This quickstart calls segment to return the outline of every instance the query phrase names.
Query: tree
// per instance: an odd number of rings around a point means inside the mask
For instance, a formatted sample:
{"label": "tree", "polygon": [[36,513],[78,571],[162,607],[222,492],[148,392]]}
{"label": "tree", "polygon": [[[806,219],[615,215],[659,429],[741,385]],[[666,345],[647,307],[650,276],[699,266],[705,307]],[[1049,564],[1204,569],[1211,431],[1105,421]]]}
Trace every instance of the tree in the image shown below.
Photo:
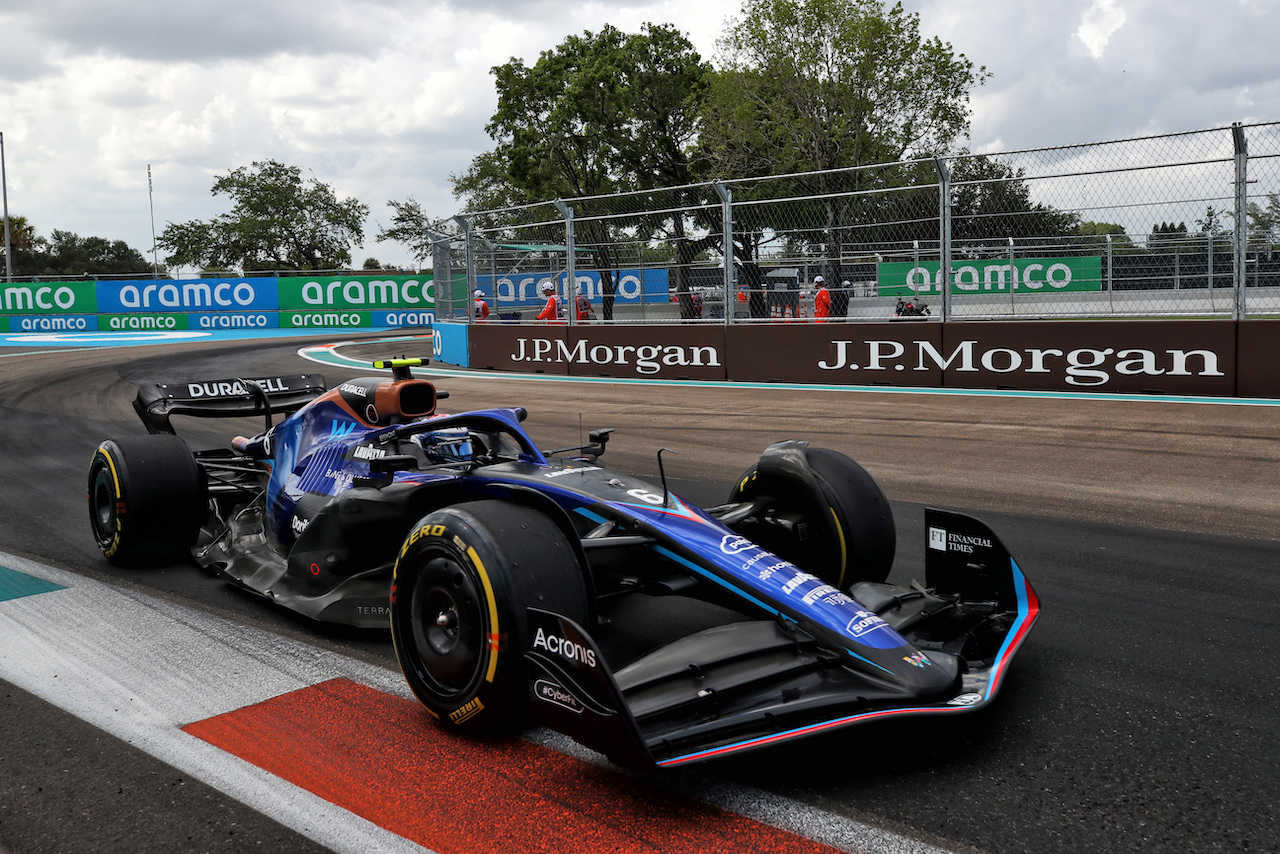
{"label": "tree", "polygon": [[[497,147],[477,157],[464,175],[452,177],[456,197],[467,199],[470,210],[492,209],[534,200],[574,197],[584,207],[583,197],[685,184],[692,180],[689,152],[697,133],[700,112],[711,70],[683,34],[672,26],[645,24],[638,34],[626,34],[607,24],[600,32],[569,36],[553,50],[545,51],[531,68],[517,58],[493,69],[499,104],[486,129]],[[585,220],[579,233],[580,243],[593,247],[605,295],[604,316],[611,315],[613,244],[608,225],[588,215],[608,212],[574,209]],[[670,238],[680,242],[687,238],[682,216],[638,220],[633,226],[647,231],[638,240]],[[546,233],[546,242],[560,242],[554,234]]]}
{"label": "tree", "polygon": [[1255,202],[1249,202],[1247,206],[1248,228],[1248,245],[1251,250],[1270,253],[1274,245],[1280,241],[1280,194],[1273,193],[1266,196],[1267,204],[1265,208]]}
{"label": "tree", "polygon": [[156,242],[170,253],[165,260],[173,265],[220,269],[239,268],[246,270],[313,270],[336,269],[351,264],[350,247],[363,241],[363,224],[370,209],[354,199],[339,200],[331,186],[313,178],[303,182],[299,167],[287,166],[275,160],[255,161],[251,167],[237,167],[214,182],[211,194],[229,196],[233,204],[231,213],[220,215],[211,220],[168,224]]}
{"label": "tree", "polygon": [[421,262],[428,260],[432,257],[433,238],[427,233],[427,229],[440,233],[451,230],[443,223],[429,219],[419,202],[411,197],[402,202],[390,200],[386,203],[394,210],[390,226],[380,229],[375,238],[377,242],[395,240],[408,246],[416,261]]}
{"label": "tree", "polygon": [[46,251],[47,241],[37,235],[34,227],[25,216],[10,216],[9,221],[9,242],[13,257],[10,266],[14,274],[27,275],[29,270],[35,269],[38,263],[37,254]]}
{"label": "tree", "polygon": [[94,236],[82,237],[72,232],[58,229],[53,230],[49,239],[39,236],[25,217],[10,217],[10,240],[13,251],[13,274],[25,276],[66,276],[128,274],[150,274],[152,266],[141,253],[130,247],[123,241]]}
{"label": "tree", "polygon": [[726,64],[714,78],[706,106],[700,150],[718,176],[731,177],[807,172],[894,162],[906,156],[942,154],[969,127],[969,91],[989,76],[936,37],[927,41],[920,36],[918,15],[905,13],[900,3],[886,9],[882,0],[747,0],[744,18],[734,23],[719,42]]}
{"label": "tree", "polygon": [[1080,238],[1082,243],[1092,251],[1100,251],[1105,250],[1108,235],[1111,239],[1111,249],[1114,254],[1133,254],[1142,251],[1134,244],[1123,225],[1103,222],[1085,221],[1079,224],[1076,231]]}
{"label": "tree", "polygon": [[1174,251],[1180,248],[1185,249],[1187,242],[1187,227],[1185,222],[1175,225],[1170,222],[1162,222],[1158,225],[1154,224],[1147,240],[1148,251],[1166,253]]}
{"label": "tree", "polygon": [[1195,220],[1199,230],[1193,237],[1201,238],[1191,245],[1202,248],[1207,252],[1221,256],[1231,255],[1232,249],[1232,231],[1225,226],[1223,221],[1225,216],[1230,216],[1229,212],[1208,205],[1204,218]]}
{"label": "tree", "polygon": [[965,156],[952,161],[953,201],[952,205],[953,241],[997,241],[1004,243],[1010,238],[1029,238],[1040,240],[1068,237],[1079,233],[1080,216],[1040,203],[1032,202],[1030,188],[1024,178],[1024,173],[988,155]]}
{"label": "tree", "polygon": [[[828,260],[838,256],[839,229],[867,215],[854,210],[855,198],[847,193],[896,186],[904,171],[896,167],[838,172],[829,171],[896,162],[904,158],[944,153],[969,126],[969,92],[988,74],[939,39],[920,36],[918,15],[905,13],[900,3],[887,8],[881,0],[746,0],[743,18],[733,23],[719,43],[725,66],[715,75],[705,105],[698,153],[716,177],[793,175],[787,182],[772,182],[770,190],[780,195],[821,197],[805,214],[818,224],[811,241]],[[834,268],[824,273],[835,280]]]}

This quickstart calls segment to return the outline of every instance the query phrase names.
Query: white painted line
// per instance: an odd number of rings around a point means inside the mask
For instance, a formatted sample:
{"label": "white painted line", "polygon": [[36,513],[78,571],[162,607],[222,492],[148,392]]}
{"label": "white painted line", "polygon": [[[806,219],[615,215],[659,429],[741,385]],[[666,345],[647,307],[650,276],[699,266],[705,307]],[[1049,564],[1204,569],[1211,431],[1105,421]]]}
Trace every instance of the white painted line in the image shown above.
{"label": "white painted line", "polygon": [[[0,601],[0,678],[65,710],[337,852],[418,852],[427,850],[182,731],[179,727],[341,676],[396,696],[413,699],[400,673],[134,591],[127,590],[0,552],[0,565],[65,587],[59,590]],[[946,851],[804,804],[739,785],[686,774],[649,780],[681,794],[840,849],[863,854],[942,854]],[[558,733],[539,729],[526,734],[528,740],[597,765],[611,767],[606,759]]]}
{"label": "white painted line", "polygon": [[399,674],[161,600],[0,553],[0,565],[62,585],[66,588],[0,602],[0,677],[263,813],[304,836],[338,852],[421,852],[425,849],[182,731],[178,727],[343,675],[400,697],[409,695]]}

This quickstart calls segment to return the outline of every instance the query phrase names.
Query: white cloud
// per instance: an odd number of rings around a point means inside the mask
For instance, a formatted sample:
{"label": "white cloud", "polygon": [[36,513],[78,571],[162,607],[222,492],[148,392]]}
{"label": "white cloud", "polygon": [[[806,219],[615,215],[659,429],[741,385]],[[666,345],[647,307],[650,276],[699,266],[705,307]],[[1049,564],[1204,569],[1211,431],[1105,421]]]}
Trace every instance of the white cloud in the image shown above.
{"label": "white cloud", "polygon": [[1094,0],[1093,4],[1085,13],[1076,35],[1085,45],[1093,59],[1101,58],[1106,49],[1109,39],[1127,20],[1126,12],[1117,6],[1116,0]]}
{"label": "white cloud", "polygon": [[[741,0],[630,0],[571,4],[550,0],[235,0],[121,0],[109,4],[46,0],[0,10],[7,45],[0,69],[0,132],[4,133],[10,212],[27,216],[45,236],[54,228],[119,239],[148,252],[151,238],[145,167],[154,167],[156,224],[215,216],[227,207],[209,192],[214,176],[263,158],[279,158],[371,206],[365,244],[354,255],[408,263],[408,251],[371,239],[390,214],[384,202],[414,196],[436,217],[457,212],[447,179],[492,145],[483,129],[497,104],[490,69],[516,55],[531,63],[566,37],[611,23],[628,32],[647,22],[676,24],[709,59],[727,18],[739,16]],[[922,35],[939,36],[995,75],[973,97],[972,147],[982,151],[1047,146],[1227,124],[1236,120],[1280,120],[1280,53],[1270,44],[1280,28],[1280,4],[1270,0],[1209,4],[1194,0],[1063,0],[1049,5],[1007,0],[903,0],[908,11],[920,13]]]}

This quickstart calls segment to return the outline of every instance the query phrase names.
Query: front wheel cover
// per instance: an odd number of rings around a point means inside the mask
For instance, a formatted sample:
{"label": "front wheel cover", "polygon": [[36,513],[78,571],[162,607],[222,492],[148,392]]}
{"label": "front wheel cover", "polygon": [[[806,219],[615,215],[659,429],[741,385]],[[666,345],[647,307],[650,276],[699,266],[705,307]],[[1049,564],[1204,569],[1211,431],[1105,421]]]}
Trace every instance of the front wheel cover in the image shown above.
{"label": "front wheel cover", "polygon": [[393,640],[408,682],[421,701],[434,714],[457,727],[478,716],[477,724],[493,714],[485,711],[503,704],[502,690],[506,674],[499,680],[498,667],[502,656],[499,635],[503,627],[496,595],[483,562],[472,548],[463,549],[443,535],[456,526],[438,522],[427,526],[438,534],[421,538],[398,560],[392,607],[407,612],[401,621],[393,620]]}
{"label": "front wheel cover", "polygon": [[572,546],[554,522],[538,510],[504,501],[486,500],[440,509],[422,518],[408,535],[397,559],[391,594],[391,629],[396,655],[410,688],[429,712],[447,727],[475,733],[512,731],[525,722],[528,690],[524,660],[526,611],[531,606],[547,609],[583,624],[587,613],[586,584]]}
{"label": "front wheel cover", "polygon": [[896,533],[890,505],[874,478],[859,464],[840,452],[802,445],[807,475],[778,466],[764,467],[759,463],[746,471],[730,493],[730,502],[767,498],[771,509],[801,520],[806,537],[798,542],[767,526],[753,525],[750,519],[739,525],[743,534],[757,541],[761,546],[843,590],[859,581],[884,581],[890,571],[896,550]]}

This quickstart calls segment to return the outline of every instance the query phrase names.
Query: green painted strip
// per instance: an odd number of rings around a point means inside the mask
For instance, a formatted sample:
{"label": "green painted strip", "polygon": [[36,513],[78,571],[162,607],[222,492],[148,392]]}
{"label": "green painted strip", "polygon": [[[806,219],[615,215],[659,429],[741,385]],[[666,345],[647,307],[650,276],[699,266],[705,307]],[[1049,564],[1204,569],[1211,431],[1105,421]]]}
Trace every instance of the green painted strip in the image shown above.
{"label": "green painted strip", "polygon": [[64,589],[62,585],[55,584],[5,567],[0,565],[0,601],[4,601],[47,592],[55,590]]}

